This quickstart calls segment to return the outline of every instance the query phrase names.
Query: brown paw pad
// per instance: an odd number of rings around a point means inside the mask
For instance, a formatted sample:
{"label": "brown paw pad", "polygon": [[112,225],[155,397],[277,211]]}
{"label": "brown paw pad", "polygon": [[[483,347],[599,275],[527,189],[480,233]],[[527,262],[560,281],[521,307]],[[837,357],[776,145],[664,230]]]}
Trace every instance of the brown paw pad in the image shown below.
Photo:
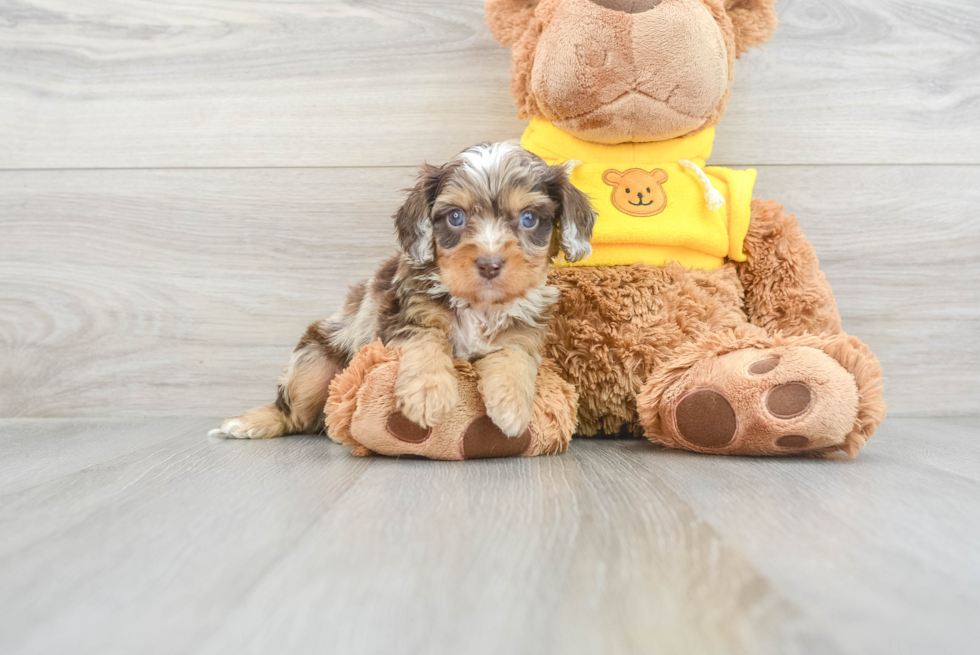
{"label": "brown paw pad", "polygon": [[807,437],[800,435],[789,435],[779,438],[776,443],[778,447],[789,449],[803,449],[809,445],[809,440]]}
{"label": "brown paw pad", "polygon": [[722,394],[712,389],[701,389],[689,393],[678,403],[675,413],[677,429],[686,441],[694,445],[710,448],[718,448],[727,445],[734,439],[737,429],[737,420],[735,412],[731,405]]}
{"label": "brown paw pad", "polygon": [[750,365],[748,369],[750,374],[755,375],[763,375],[773,370],[778,366],[780,362],[779,358],[770,358],[768,359],[758,361]]}
{"label": "brown paw pad", "polygon": [[386,428],[389,434],[401,441],[416,444],[424,442],[431,434],[431,428],[425,428],[418,424],[410,420],[400,412],[396,411],[389,415],[386,424]]}
{"label": "brown paw pad", "polygon": [[798,382],[789,382],[775,387],[771,389],[766,400],[766,405],[770,413],[777,418],[788,419],[800,416],[808,410],[812,401],[812,395],[810,390],[805,384]]}
{"label": "brown paw pad", "polygon": [[484,415],[474,420],[464,434],[462,445],[463,459],[511,457],[521,456],[529,448],[531,441],[531,431],[526,431],[518,437],[512,438],[507,437],[493,422],[488,416]]}

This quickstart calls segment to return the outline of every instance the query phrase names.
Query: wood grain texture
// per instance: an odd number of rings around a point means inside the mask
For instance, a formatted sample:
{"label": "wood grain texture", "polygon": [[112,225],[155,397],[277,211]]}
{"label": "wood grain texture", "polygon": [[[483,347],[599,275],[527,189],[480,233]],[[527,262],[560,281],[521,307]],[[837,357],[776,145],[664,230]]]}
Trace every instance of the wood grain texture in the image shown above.
{"label": "wood grain texture", "polygon": [[[216,419],[143,422],[0,421],[0,440],[31,440],[38,444],[37,464],[60,472],[32,486],[0,490],[0,651],[7,653],[385,653],[776,653],[968,653],[980,635],[980,559],[975,548],[980,522],[980,458],[974,445],[980,434],[978,419],[895,419],[887,422],[857,460],[787,460],[712,457],[659,449],[644,441],[574,441],[568,454],[551,458],[454,462],[356,458],[321,436],[250,442],[208,440],[203,435]],[[8,470],[21,456],[0,447],[0,470]],[[53,446],[68,441],[74,465],[66,466]],[[137,449],[118,449],[118,443],[142,443]]]}
{"label": "wood grain texture", "polygon": [[21,491],[127,454],[144,449],[191,432],[198,434],[200,430],[200,419],[183,419],[130,421],[124,424],[119,420],[90,421],[80,424],[77,420],[49,419],[21,421],[15,424],[0,424],[0,450],[4,451],[0,463],[0,495]]}
{"label": "wood grain texture", "polygon": [[[398,189],[412,184],[412,171],[405,169],[0,172],[0,416],[145,416],[231,414],[272,399],[275,377],[307,323],[332,313],[349,285],[370,274],[394,244],[389,216],[399,203]],[[973,218],[980,203],[980,167],[762,167],[757,191],[762,197],[777,197],[798,215],[835,290],[847,330],[869,342],[885,366],[887,395],[893,416],[974,414],[980,410],[980,343],[980,223]]]}
{"label": "wood grain texture", "polygon": [[[496,45],[485,26],[481,0],[386,0],[382,2],[305,1],[268,3],[227,0],[177,4],[155,0],[0,0],[0,168],[344,166],[416,165],[423,159],[444,159],[472,143],[518,137],[522,128],[509,94],[509,53]],[[779,0],[781,27],[769,45],[739,61],[733,98],[719,134],[716,155],[718,164],[979,163],[980,123],[980,4],[970,0]]]}

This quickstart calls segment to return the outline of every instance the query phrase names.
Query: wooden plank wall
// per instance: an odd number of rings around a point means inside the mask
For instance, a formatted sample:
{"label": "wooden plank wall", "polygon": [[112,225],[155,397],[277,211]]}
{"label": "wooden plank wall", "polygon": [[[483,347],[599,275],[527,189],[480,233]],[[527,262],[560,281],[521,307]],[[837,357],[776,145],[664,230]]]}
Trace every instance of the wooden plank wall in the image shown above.
{"label": "wooden plank wall", "polygon": [[[393,243],[389,217],[421,160],[439,161],[475,142],[519,137],[522,128],[509,96],[509,54],[494,43],[484,24],[481,0],[427,0],[168,3],[162,0],[0,0],[0,417],[223,415],[271,399],[275,375],[307,322],[330,313],[349,284],[368,274]],[[847,329],[870,343],[885,365],[891,413],[896,416],[968,415],[980,412],[980,26],[980,2],[968,0],[779,0],[781,27],[769,45],[739,60],[733,97],[711,163],[760,168],[759,194],[780,199],[799,216],[835,289]]]}

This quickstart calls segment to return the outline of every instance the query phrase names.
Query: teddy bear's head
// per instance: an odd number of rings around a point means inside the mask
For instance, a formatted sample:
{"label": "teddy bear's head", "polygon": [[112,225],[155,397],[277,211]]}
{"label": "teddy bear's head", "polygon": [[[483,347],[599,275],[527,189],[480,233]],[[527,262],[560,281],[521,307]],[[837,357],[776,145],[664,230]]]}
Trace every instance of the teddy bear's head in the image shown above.
{"label": "teddy bear's head", "polygon": [[776,25],[775,0],[485,0],[487,21],[498,42],[513,49],[512,90],[522,118],[541,117],[579,138],[601,143],[657,141],[689,134],[717,123],[724,111],[730,91],[735,59],[749,48],[765,42]]}
{"label": "teddy bear's head", "polygon": [[612,202],[619,210],[629,215],[646,217],[657,215],[665,209],[667,201],[662,185],[669,178],[664,170],[656,169],[649,171],[637,168],[633,168],[623,172],[611,169],[604,172],[602,178],[604,183],[613,187]]}

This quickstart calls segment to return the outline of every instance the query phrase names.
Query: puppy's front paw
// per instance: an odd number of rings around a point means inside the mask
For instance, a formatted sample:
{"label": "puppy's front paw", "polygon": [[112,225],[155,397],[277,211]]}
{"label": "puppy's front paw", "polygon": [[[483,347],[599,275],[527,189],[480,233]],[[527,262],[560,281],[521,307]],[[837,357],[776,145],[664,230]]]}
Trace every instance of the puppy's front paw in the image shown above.
{"label": "puppy's front paw", "polygon": [[533,386],[530,391],[516,387],[520,385],[498,384],[488,389],[484,387],[483,394],[488,416],[493,422],[507,436],[513,438],[523,435],[531,422],[533,407]]}
{"label": "puppy's front paw", "polygon": [[433,427],[445,421],[456,407],[459,401],[459,392],[454,368],[445,369],[439,368],[423,371],[413,375],[403,370],[398,373],[395,389],[395,396],[398,410],[411,421],[425,428]]}

